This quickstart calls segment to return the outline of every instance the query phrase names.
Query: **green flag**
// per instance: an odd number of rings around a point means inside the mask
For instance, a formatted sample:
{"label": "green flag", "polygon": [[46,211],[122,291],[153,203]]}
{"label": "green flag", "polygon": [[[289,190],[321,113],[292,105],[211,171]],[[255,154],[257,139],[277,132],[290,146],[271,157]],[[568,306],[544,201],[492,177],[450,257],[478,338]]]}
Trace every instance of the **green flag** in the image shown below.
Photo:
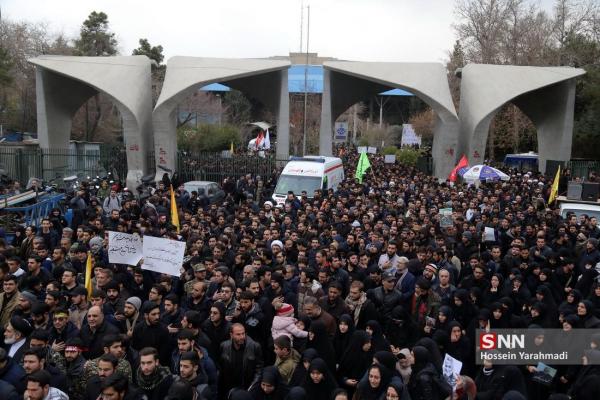
{"label": "green flag", "polygon": [[366,153],[361,153],[357,166],[355,176],[357,180],[358,178],[359,183],[362,183],[363,176],[366,172],[369,167],[370,169],[370,162]]}

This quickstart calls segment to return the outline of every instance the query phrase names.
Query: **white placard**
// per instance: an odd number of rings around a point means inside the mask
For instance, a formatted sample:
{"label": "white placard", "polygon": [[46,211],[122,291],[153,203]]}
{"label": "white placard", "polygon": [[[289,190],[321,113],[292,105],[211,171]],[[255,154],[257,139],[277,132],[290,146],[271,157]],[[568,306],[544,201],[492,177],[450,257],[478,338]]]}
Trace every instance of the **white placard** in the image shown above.
{"label": "white placard", "polygon": [[384,163],[388,164],[392,164],[395,163],[396,159],[396,155],[394,154],[390,155],[385,155]]}
{"label": "white placard", "polygon": [[445,228],[452,227],[454,223],[453,222],[453,212],[452,208],[444,208],[439,210],[441,216],[440,221],[440,226],[441,228]]}
{"label": "white placard", "polygon": [[124,264],[136,266],[142,257],[142,240],[140,236],[131,234],[109,231],[108,255],[110,263]]}
{"label": "white placard", "polygon": [[460,361],[447,354],[446,353],[443,363],[442,369],[444,378],[448,383],[454,390],[456,387],[456,382],[461,370],[463,363]]}
{"label": "white placard", "polygon": [[485,227],[484,232],[484,241],[488,241],[492,242],[496,241],[494,228],[492,227]]}
{"label": "white placard", "polygon": [[367,147],[365,146],[359,146],[357,147],[357,151],[360,155],[362,153],[366,153],[367,151]]}
{"label": "white placard", "polygon": [[377,152],[377,148],[375,147],[368,147],[367,149],[367,153],[374,154],[378,153]]}
{"label": "white placard", "polygon": [[180,269],[183,263],[184,255],[186,244],[183,242],[167,239],[148,236],[144,236],[143,245],[144,262],[141,268],[156,272],[168,274],[180,277]]}
{"label": "white placard", "polygon": [[402,136],[401,141],[401,146],[407,146],[418,145],[420,146],[422,141],[421,136],[417,135],[412,126],[412,124],[403,124]]}

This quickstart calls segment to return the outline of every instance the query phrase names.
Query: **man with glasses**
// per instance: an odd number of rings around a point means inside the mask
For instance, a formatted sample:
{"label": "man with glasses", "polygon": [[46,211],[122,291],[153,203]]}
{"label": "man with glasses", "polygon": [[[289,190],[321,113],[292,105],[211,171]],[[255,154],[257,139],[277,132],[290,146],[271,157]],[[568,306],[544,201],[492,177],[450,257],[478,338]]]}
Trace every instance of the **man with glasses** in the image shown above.
{"label": "man with glasses", "polygon": [[97,400],[101,393],[102,384],[105,380],[116,372],[118,360],[113,354],[104,354],[99,358],[98,363],[97,374],[94,375],[87,381],[85,393],[83,398],[86,400]]}
{"label": "man with glasses", "polygon": [[57,309],[54,313],[52,319],[52,325],[49,331],[49,342],[52,346],[54,351],[60,351],[64,350],[64,345],[66,341],[79,335],[79,331],[75,325],[69,320],[69,316],[67,310],[63,309]]}

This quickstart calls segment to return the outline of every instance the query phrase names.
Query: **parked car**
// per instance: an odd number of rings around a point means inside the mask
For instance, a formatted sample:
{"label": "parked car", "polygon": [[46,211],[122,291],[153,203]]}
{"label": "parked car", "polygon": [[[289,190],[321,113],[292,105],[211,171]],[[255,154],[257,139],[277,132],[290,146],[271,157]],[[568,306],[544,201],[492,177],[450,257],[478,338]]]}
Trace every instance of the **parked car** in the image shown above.
{"label": "parked car", "polygon": [[190,194],[195,190],[198,194],[199,199],[204,196],[208,197],[210,204],[222,202],[226,195],[222,188],[216,182],[204,181],[191,181],[184,183],[184,187]]}

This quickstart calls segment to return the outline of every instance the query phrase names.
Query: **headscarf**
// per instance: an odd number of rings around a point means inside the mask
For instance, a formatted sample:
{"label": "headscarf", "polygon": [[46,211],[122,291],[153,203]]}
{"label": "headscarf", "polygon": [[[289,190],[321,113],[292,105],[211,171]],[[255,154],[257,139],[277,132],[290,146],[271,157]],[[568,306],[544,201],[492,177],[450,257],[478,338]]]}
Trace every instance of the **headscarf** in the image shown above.
{"label": "headscarf", "polygon": [[422,346],[418,345],[414,346],[412,350],[414,361],[413,368],[412,366],[413,374],[415,375],[427,366],[430,362],[430,354],[427,348]]}
{"label": "headscarf", "polygon": [[[339,363],[340,360],[348,346],[355,330],[354,321],[351,316],[347,314],[341,315],[333,342],[333,344],[336,356],[336,361]],[[339,329],[339,324],[343,322],[348,326],[348,331],[345,333],[341,333]]]}
{"label": "headscarf", "polygon": [[353,334],[349,344],[341,358],[339,365],[338,372],[339,376],[343,378],[347,378],[359,380],[363,375],[372,361],[372,349],[366,352],[363,349],[364,344],[369,343],[372,339],[365,331],[357,330]]}
{"label": "headscarf", "polygon": [[432,338],[423,337],[416,342],[416,346],[421,346],[425,348],[428,352],[428,361],[432,363],[435,368],[438,372],[442,372],[442,366],[443,360],[438,346]]}
{"label": "headscarf", "polygon": [[403,347],[411,347],[416,339],[417,339],[418,329],[406,309],[403,306],[399,305],[392,309],[391,318],[386,330],[386,337],[392,345],[402,348]]}
{"label": "headscarf", "polygon": [[389,351],[378,351],[374,354],[373,358],[377,360],[378,363],[382,365],[390,371],[394,371],[396,367],[397,358]]}
{"label": "headscarf", "polygon": [[285,399],[286,400],[305,400],[307,399],[307,395],[306,391],[303,387],[299,386],[296,386],[291,388],[288,394]]}
{"label": "headscarf", "polygon": [[[330,400],[331,394],[338,386],[334,378],[325,361],[320,358],[315,358],[311,363],[308,370],[308,373],[303,386],[306,391],[306,397],[312,400]],[[309,374],[313,371],[319,371],[323,376],[322,380],[319,383],[315,383]]]}
{"label": "headscarf", "polygon": [[[253,385],[249,391],[252,396],[253,400],[284,400],[288,392],[287,386],[283,384],[279,370],[274,365],[263,368],[260,381]],[[262,382],[268,383],[274,387],[274,391],[268,394],[263,391],[261,385]]]}
{"label": "headscarf", "polygon": [[366,323],[366,327],[370,327],[372,331],[371,338],[372,347],[373,351],[388,350],[390,349],[390,344],[388,340],[384,337],[382,328],[378,321],[374,320],[370,320]]}
{"label": "headscarf", "polygon": [[326,362],[328,367],[331,371],[335,371],[336,363],[335,351],[326,329],[325,325],[322,321],[318,320],[311,323],[310,331],[313,335],[312,341],[309,334],[309,339],[307,344],[307,348],[312,348],[316,350],[320,358],[321,358]]}
{"label": "headscarf", "polygon": [[[392,376],[391,371],[387,369],[384,365],[380,364],[372,364],[368,369],[366,374],[366,378],[367,379],[363,378],[358,385],[357,392],[358,397],[362,400],[376,400],[380,398],[384,394],[387,387],[391,380]],[[372,387],[368,378],[372,370],[378,369],[381,377],[379,385],[375,388]]]}

